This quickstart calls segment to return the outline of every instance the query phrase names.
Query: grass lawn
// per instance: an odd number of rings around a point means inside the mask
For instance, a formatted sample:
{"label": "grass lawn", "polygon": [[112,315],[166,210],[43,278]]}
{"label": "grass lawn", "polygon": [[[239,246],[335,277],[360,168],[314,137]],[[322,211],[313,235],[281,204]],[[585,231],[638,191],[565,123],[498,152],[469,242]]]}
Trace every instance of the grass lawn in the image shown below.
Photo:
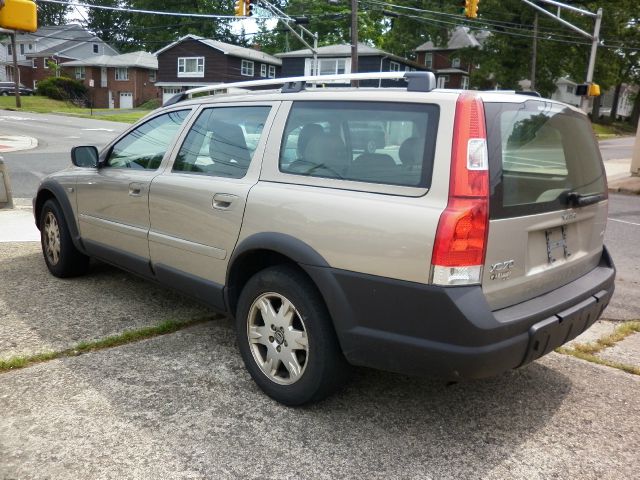
{"label": "grass lawn", "polygon": [[617,137],[618,136],[625,136],[634,135],[636,130],[632,125],[625,123],[615,123],[607,125],[593,123],[592,126],[597,138],[601,139]]}
{"label": "grass lawn", "polygon": [[147,114],[150,110],[128,110],[106,109],[93,109],[93,116],[90,109],[78,107],[68,102],[55,100],[40,96],[21,96],[22,108],[18,109],[15,106],[15,98],[12,96],[0,96],[0,109],[8,109],[16,111],[57,114],[66,115],[84,118],[90,118],[120,122],[133,123]]}

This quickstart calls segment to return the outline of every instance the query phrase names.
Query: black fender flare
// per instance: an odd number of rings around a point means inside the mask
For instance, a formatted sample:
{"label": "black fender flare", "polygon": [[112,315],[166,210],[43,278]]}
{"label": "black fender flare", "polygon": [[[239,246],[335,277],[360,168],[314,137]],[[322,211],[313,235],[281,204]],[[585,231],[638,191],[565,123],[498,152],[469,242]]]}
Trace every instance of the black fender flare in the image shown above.
{"label": "black fender flare", "polygon": [[58,203],[62,209],[69,232],[75,247],[82,253],[87,254],[81,239],[76,218],[68,197],[63,187],[53,179],[46,179],[40,185],[37,192],[34,203],[34,216],[36,225],[39,229],[39,215],[43,202],[42,198],[45,192],[49,192]]}

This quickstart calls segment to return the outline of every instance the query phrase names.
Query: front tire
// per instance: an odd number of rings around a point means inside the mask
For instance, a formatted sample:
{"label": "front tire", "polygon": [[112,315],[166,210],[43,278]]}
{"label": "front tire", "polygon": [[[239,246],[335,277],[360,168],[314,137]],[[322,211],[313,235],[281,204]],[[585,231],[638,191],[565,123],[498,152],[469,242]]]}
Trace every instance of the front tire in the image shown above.
{"label": "front tire", "polygon": [[286,405],[295,406],[318,401],[329,395],[342,385],[350,369],[341,352],[328,311],[314,284],[298,269],[288,266],[276,266],[260,271],[249,280],[240,295],[236,320],[236,332],[241,355],[248,370],[254,380],[265,393],[277,401]]}
{"label": "front tire", "polygon": [[48,270],[56,277],[64,278],[82,275],[88,270],[89,262],[89,257],[77,250],[70,235],[66,220],[58,203],[51,198],[45,202],[42,208],[39,221],[42,250]]}

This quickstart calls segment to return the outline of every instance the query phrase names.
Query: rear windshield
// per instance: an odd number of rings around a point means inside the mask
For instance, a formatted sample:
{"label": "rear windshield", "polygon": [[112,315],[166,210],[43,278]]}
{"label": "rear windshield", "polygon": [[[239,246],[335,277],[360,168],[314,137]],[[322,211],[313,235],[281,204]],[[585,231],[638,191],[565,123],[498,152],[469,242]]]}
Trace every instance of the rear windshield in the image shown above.
{"label": "rear windshield", "polygon": [[491,218],[502,218],[541,213],[566,208],[569,204],[569,198],[588,197],[605,193],[605,175],[598,147],[589,122],[585,116],[570,109],[553,103],[533,99],[522,104],[500,103],[485,103],[485,110],[487,126],[491,184]]}
{"label": "rear windshield", "polygon": [[426,188],[430,186],[439,113],[438,105],[377,102],[324,102],[305,101],[294,103],[287,122],[282,142],[279,167],[282,172],[299,175],[340,179],[363,182]]}

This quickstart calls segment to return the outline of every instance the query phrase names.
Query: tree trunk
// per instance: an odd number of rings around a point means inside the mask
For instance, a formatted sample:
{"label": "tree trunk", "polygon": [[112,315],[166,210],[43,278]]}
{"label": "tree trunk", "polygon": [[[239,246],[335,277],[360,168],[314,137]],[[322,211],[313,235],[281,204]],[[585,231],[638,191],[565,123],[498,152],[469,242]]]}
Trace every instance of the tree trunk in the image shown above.
{"label": "tree trunk", "polygon": [[618,83],[615,88],[613,98],[610,114],[610,119],[613,123],[616,119],[618,110],[618,105],[622,84]]}

